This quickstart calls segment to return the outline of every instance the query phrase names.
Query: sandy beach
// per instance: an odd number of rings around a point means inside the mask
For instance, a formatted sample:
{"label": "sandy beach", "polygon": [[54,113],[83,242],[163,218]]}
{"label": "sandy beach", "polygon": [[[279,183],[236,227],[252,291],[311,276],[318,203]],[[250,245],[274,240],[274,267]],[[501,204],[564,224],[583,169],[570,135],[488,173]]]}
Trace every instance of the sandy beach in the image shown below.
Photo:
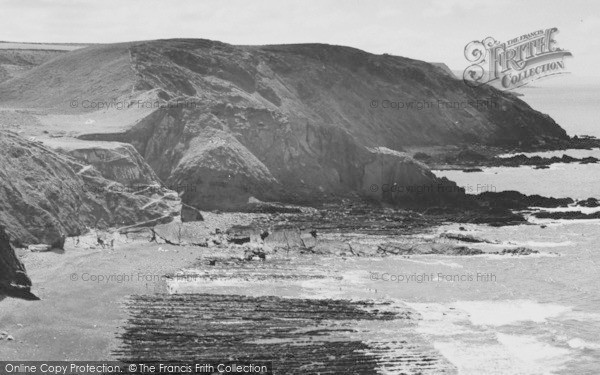
{"label": "sandy beach", "polygon": [[[4,300],[0,317],[0,329],[15,337],[13,341],[0,341],[0,357],[12,360],[71,360],[85,358],[91,360],[107,360],[115,344],[115,333],[126,317],[126,311],[123,307],[124,300],[128,295],[160,292],[161,283],[153,280],[189,264],[200,255],[200,248],[184,248],[167,245],[137,243],[118,247],[114,250],[104,249],[91,249],[67,246],[64,253],[49,252],[43,253],[19,252],[35,286],[35,292],[42,300],[35,303],[12,299]],[[111,277],[116,277],[112,280],[99,280],[102,276]],[[123,282],[116,281],[118,275]]]}

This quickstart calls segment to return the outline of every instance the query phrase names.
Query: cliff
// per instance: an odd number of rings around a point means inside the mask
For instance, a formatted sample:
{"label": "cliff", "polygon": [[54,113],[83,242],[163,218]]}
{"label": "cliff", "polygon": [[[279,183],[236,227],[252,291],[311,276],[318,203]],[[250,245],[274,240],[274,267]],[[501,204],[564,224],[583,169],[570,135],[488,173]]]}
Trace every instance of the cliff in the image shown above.
{"label": "cliff", "polygon": [[2,226],[0,226],[0,301],[7,296],[29,300],[36,300],[40,299],[30,292],[31,285],[31,281],[27,275],[24,267],[15,254],[8,237]]}
{"label": "cliff", "polygon": [[[449,182],[438,179],[422,164],[413,160],[402,152],[405,147],[419,145],[458,145],[469,143],[518,146],[543,143],[568,138],[565,132],[549,117],[533,110],[521,100],[488,87],[469,87],[439,67],[424,62],[396,56],[370,54],[353,48],[318,44],[260,46],[235,46],[207,40],[161,40],[89,47],[65,54],[0,85],[0,103],[7,107],[29,108],[36,124],[27,131],[38,129],[91,141],[118,141],[132,144],[158,176],[169,185],[184,186],[180,191],[184,202],[203,209],[240,207],[251,197],[266,200],[306,202],[359,196],[396,204],[416,203],[437,204],[453,201],[463,193]],[[59,117],[39,116],[39,110]],[[395,186],[394,191],[384,191],[383,186]]]}
{"label": "cliff", "polygon": [[14,133],[6,131],[0,131],[0,219],[14,245],[21,246],[36,244],[44,244],[62,248],[65,236],[74,236],[85,232],[88,227],[100,228],[125,226],[148,221],[166,222],[179,213],[179,199],[175,193],[160,187],[159,181],[154,182],[157,187],[146,191],[138,191],[116,181],[105,178],[94,166],[53,150],[37,142],[25,139]]}

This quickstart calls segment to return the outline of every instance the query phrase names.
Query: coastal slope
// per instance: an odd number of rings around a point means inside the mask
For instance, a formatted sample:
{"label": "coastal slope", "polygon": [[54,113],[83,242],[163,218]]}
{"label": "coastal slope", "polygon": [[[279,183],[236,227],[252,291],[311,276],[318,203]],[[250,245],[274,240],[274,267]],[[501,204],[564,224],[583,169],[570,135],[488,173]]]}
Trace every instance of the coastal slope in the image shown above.
{"label": "coastal slope", "polygon": [[432,174],[427,167],[404,153],[405,147],[470,144],[519,146],[550,143],[568,139],[565,131],[547,116],[535,111],[517,97],[486,87],[471,88],[439,67],[425,62],[396,56],[372,54],[352,48],[320,44],[253,46],[236,46],[209,40],[176,39],[93,46],[64,54],[0,85],[0,102],[4,107],[27,108],[20,120],[25,134],[39,136],[42,141],[50,136],[76,137],[83,140],[124,142],[132,144],[161,180],[171,185],[184,186],[179,192],[184,202],[202,209],[238,209],[251,198],[301,203],[360,197],[395,204],[445,204],[465,195],[455,185]]}
{"label": "coastal slope", "polygon": [[66,237],[83,234],[90,228],[120,227],[145,222],[166,222],[179,213],[179,199],[175,193],[166,189],[154,189],[149,193],[134,191],[116,181],[105,178],[93,165],[53,150],[36,141],[28,140],[10,131],[0,131],[0,147],[3,151],[0,155],[0,222],[6,229],[12,243],[20,247],[39,244],[62,249]]}

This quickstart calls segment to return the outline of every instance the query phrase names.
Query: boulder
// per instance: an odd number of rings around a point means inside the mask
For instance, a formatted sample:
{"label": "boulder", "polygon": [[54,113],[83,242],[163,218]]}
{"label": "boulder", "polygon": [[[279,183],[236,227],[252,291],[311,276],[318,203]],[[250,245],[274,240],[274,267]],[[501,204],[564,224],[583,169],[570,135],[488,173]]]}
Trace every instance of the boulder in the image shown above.
{"label": "boulder", "polygon": [[181,215],[181,221],[184,222],[205,221],[200,211],[197,209],[186,204],[182,204],[181,212],[180,217]]}
{"label": "boulder", "polygon": [[52,247],[49,245],[41,244],[43,245],[29,245],[27,249],[33,252],[45,252],[50,251]]}

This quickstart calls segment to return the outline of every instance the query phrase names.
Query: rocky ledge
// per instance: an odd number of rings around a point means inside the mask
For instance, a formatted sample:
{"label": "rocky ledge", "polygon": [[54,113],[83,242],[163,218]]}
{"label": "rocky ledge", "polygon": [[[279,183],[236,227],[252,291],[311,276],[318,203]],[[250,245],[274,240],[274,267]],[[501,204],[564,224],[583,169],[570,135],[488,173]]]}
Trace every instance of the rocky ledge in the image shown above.
{"label": "rocky ledge", "polygon": [[503,191],[501,192],[485,192],[474,196],[474,199],[483,205],[493,208],[499,208],[513,210],[524,210],[531,207],[537,207],[550,208],[565,207],[576,202],[570,198],[562,198],[546,197],[538,195],[528,195],[515,191]]}
{"label": "rocky ledge", "polygon": [[[61,153],[35,141],[29,140],[9,131],[0,131],[0,187],[0,222],[5,226],[13,244],[19,247],[31,245],[45,245],[51,247],[62,248],[66,237],[79,235],[91,228],[121,227],[145,222],[151,225],[172,220],[174,216],[179,215],[181,207],[177,193],[162,187],[159,180],[154,180],[154,185],[149,186],[150,181],[145,181],[145,189],[122,184],[106,177],[122,171],[122,176],[132,176],[133,165],[146,165],[140,157],[127,167],[103,169],[122,150],[124,156],[138,154],[133,147],[126,145],[108,153],[109,159],[90,160],[90,156],[102,152],[97,150],[92,152],[73,151],[74,156]],[[134,181],[121,177],[123,183]],[[151,172],[145,178],[153,178]]]}
{"label": "rocky ledge", "polygon": [[[585,149],[589,150],[600,148],[600,139],[590,138],[584,143],[573,138],[565,144],[561,143],[561,147],[548,145],[543,148],[521,148],[517,149],[480,145],[474,145],[466,147],[449,146],[435,149],[423,148],[413,153],[414,158],[426,164],[433,169],[441,170],[454,169],[470,173],[481,172],[483,167],[510,167],[531,166],[537,169],[545,169],[553,164],[562,163],[595,164],[600,161],[597,157],[588,157],[578,158],[567,155],[547,157],[537,156],[527,156],[522,152],[530,152],[575,149]],[[499,157],[504,154],[513,154],[507,157]]]}
{"label": "rocky ledge", "polygon": [[539,211],[532,214],[535,217],[541,219],[551,219],[574,220],[583,220],[600,219],[600,211],[595,212],[587,214],[583,212],[579,211]]}
{"label": "rocky ledge", "polygon": [[32,283],[26,273],[25,267],[19,260],[10,244],[10,240],[3,227],[0,225],[0,300],[8,296],[28,300],[38,300],[39,298],[33,294],[30,290]]}
{"label": "rocky ledge", "polygon": [[[127,363],[156,360],[156,352],[173,361],[217,359],[221,358],[231,362],[271,362],[275,374],[335,373],[340,374],[377,374],[381,371],[406,374],[438,374],[452,371],[452,367],[436,352],[413,337],[411,325],[417,319],[409,309],[393,309],[389,303],[322,299],[317,301],[311,299],[204,294],[133,296],[128,304],[130,317],[121,335],[122,344],[113,355]],[[390,340],[380,334],[375,338],[375,330],[371,326],[382,327],[387,321],[402,333],[399,339]]]}

